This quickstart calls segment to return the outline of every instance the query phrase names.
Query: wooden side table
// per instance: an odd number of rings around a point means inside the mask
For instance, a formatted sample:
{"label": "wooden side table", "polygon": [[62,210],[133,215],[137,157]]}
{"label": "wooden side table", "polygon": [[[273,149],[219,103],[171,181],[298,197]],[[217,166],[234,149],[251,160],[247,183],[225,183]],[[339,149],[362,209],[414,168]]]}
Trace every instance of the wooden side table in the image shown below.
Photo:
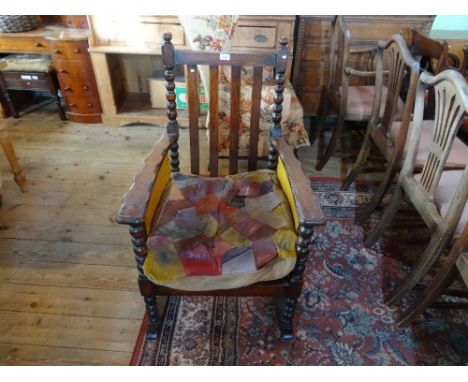
{"label": "wooden side table", "polygon": [[22,54],[10,55],[1,60],[4,67],[0,67],[0,89],[5,98],[13,118],[19,118],[19,114],[9,95],[8,90],[49,91],[54,98],[58,108],[59,114],[61,120],[66,120],[66,116],[62,107],[58,91],[59,87],[56,72],[47,56]]}

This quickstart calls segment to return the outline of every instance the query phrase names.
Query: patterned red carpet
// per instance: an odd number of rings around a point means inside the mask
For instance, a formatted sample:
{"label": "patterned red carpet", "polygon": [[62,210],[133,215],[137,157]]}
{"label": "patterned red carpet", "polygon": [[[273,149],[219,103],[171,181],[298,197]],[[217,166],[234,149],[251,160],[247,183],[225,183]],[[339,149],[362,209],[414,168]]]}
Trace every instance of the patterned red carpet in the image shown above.
{"label": "patterned red carpet", "polygon": [[415,211],[409,208],[400,210],[390,229],[371,250],[363,247],[363,237],[375,220],[362,227],[353,224],[356,210],[366,202],[373,185],[362,182],[348,192],[339,192],[340,182],[315,178],[313,185],[328,219],[326,225],[316,231],[312,254],[306,272],[304,289],[297,308],[295,319],[296,339],[286,343],[279,342],[273,302],[270,298],[169,298],[161,336],[158,340],[145,341],[143,329],[137,341],[131,364],[146,365],[468,365],[468,315],[466,311],[429,310],[408,328],[400,329],[394,323],[398,308],[387,308],[382,303],[383,298],[408,271],[412,260],[422,251],[430,235],[424,224]]}

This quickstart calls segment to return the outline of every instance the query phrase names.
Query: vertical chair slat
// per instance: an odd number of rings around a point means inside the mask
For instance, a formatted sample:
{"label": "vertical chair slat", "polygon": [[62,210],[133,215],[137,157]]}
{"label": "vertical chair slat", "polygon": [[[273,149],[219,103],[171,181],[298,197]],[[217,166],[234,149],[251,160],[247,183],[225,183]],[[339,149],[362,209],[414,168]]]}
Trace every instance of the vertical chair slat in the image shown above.
{"label": "vertical chair slat", "polygon": [[210,167],[209,165],[210,176],[217,176],[218,174],[218,128],[219,106],[218,88],[219,76],[219,71],[218,66],[210,65],[209,70],[210,71],[209,78],[209,86],[210,90],[209,95],[209,108],[210,112],[209,119],[210,151]]}
{"label": "vertical chair slat", "polygon": [[229,174],[236,174],[238,169],[239,134],[240,112],[240,93],[241,71],[241,66],[231,66],[231,81],[230,104],[230,151]]}
{"label": "vertical chair slat", "polygon": [[190,148],[190,152],[191,170],[192,174],[199,174],[199,133],[198,129],[199,113],[198,79],[197,66],[195,65],[187,65],[187,82],[188,100],[189,122]]}
{"label": "vertical chair slat", "polygon": [[263,67],[254,67],[253,78],[252,98],[251,115],[251,119],[249,141],[248,168],[249,172],[257,169],[258,146],[259,136],[259,129],[260,113],[261,101],[262,79]]}

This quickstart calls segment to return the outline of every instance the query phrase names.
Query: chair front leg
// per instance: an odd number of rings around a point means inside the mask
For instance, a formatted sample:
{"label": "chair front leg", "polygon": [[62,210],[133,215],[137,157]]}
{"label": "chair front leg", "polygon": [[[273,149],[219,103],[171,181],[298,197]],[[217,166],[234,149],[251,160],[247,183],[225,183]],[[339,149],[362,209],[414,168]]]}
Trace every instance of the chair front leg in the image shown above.
{"label": "chair front leg", "polygon": [[305,269],[305,264],[309,251],[313,230],[312,225],[301,224],[297,231],[298,236],[297,238],[296,249],[297,257],[295,266],[293,270],[290,274],[288,280],[291,285],[288,296],[280,300],[279,315],[280,339],[283,341],[287,341],[294,338],[293,319],[298,299],[301,292],[303,280],[303,276]]}
{"label": "chair front leg", "polygon": [[23,171],[19,163],[14,149],[13,144],[9,136],[4,128],[0,126],[0,144],[9,162],[11,170],[14,175],[14,180],[22,192],[26,192],[26,179],[22,171]]}
{"label": "chair front leg", "polygon": [[366,220],[370,218],[371,214],[375,211],[393,182],[397,171],[397,165],[396,161],[392,161],[387,168],[385,173],[384,178],[380,183],[376,191],[373,195],[371,199],[363,209],[362,211],[358,213],[356,219],[356,223],[359,225],[363,224]]}
{"label": "chair front leg", "polygon": [[139,224],[130,225],[129,231],[132,237],[132,242],[134,246],[134,251],[136,259],[138,274],[138,281],[140,292],[144,298],[147,313],[149,318],[146,336],[147,339],[157,339],[160,327],[160,316],[158,310],[156,296],[151,291],[150,282],[144,274],[143,266],[147,252],[147,239],[146,228],[143,222]]}
{"label": "chair front leg", "polygon": [[382,217],[374,228],[364,241],[364,246],[368,247],[372,246],[379,238],[389,225],[393,219],[396,214],[401,203],[403,198],[404,192],[400,185],[398,185],[388,205],[384,211]]}

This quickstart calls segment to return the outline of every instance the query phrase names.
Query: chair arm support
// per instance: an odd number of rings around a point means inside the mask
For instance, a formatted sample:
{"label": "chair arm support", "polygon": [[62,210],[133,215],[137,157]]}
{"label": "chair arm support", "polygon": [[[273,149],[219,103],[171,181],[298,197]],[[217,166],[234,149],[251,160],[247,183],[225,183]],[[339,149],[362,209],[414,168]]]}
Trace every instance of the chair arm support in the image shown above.
{"label": "chair arm support", "polygon": [[319,225],[324,224],[325,220],[323,213],[321,209],[319,200],[311,188],[310,181],[303,171],[300,162],[297,160],[291,147],[283,138],[276,139],[279,156],[282,161],[292,193],[298,221],[295,223],[298,225]]}
{"label": "chair arm support", "polygon": [[150,200],[153,187],[156,182],[159,172],[163,164],[169,149],[174,140],[164,133],[159,140],[155,143],[151,152],[145,159],[143,167],[139,174],[136,175],[132,184],[128,192],[124,195],[122,203],[115,219],[118,224],[139,224],[145,222],[145,214]]}

